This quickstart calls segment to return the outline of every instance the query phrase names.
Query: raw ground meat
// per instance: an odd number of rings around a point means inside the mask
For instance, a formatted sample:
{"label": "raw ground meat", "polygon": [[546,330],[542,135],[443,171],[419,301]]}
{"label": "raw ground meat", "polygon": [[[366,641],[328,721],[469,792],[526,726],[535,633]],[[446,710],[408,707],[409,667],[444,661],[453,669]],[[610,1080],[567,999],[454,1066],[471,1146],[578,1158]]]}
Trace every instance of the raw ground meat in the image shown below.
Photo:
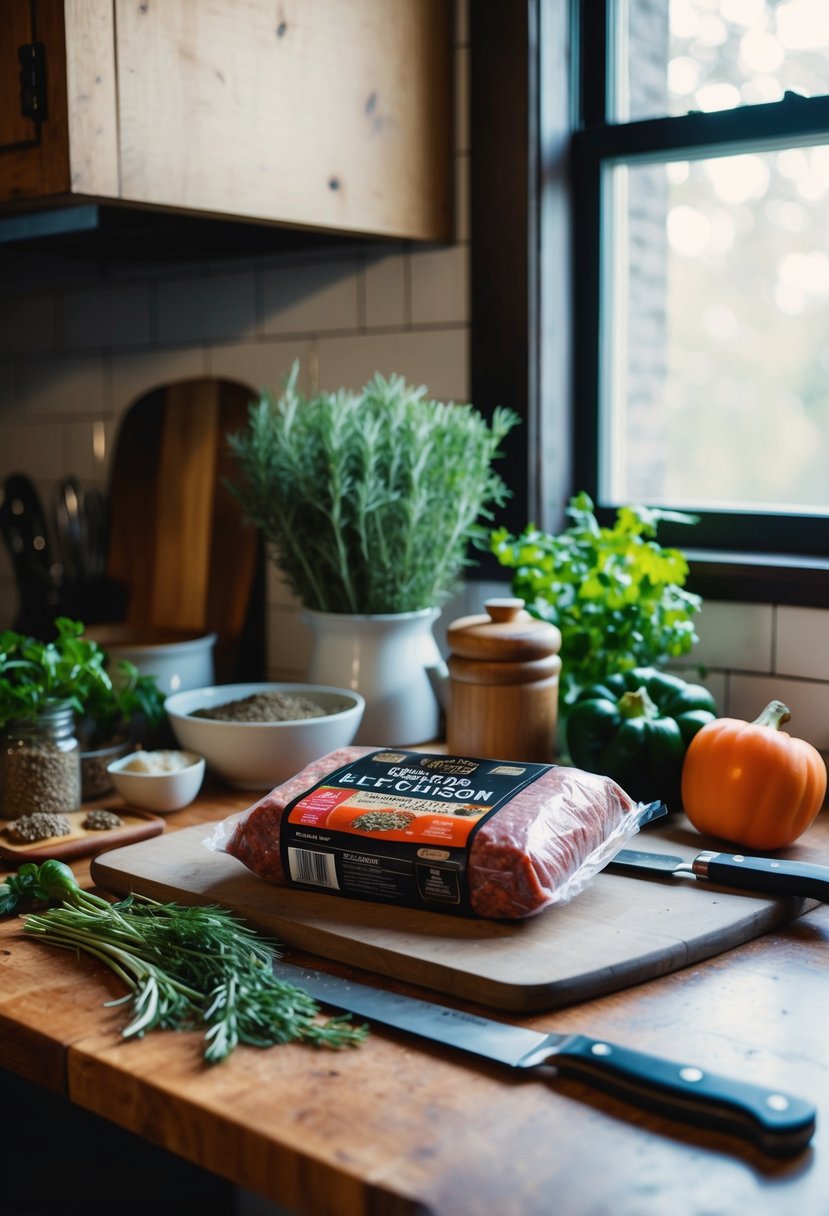
{"label": "raw ground meat", "polygon": [[[634,802],[612,779],[563,766],[552,768],[514,796],[478,827],[473,837],[467,869],[471,908],[477,916],[499,919],[518,919],[532,916],[553,902],[556,894],[636,807]],[[225,849],[259,876],[283,885],[287,880],[281,863],[279,841],[283,808],[330,773],[376,748],[348,747],[327,754],[268,794],[237,819]]]}

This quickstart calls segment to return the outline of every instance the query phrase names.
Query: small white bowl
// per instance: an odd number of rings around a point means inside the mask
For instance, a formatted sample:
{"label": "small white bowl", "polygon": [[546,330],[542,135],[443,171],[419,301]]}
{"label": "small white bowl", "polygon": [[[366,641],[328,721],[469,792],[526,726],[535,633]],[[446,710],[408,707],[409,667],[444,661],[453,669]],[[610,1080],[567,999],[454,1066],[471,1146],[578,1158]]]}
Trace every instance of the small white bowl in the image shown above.
{"label": "small white bowl", "polygon": [[[171,727],[180,746],[204,756],[210,769],[232,787],[245,790],[269,790],[296,774],[310,762],[352,742],[360,724],[365,706],[365,699],[355,691],[332,686],[295,683],[248,683],[220,685],[186,691],[167,697],[165,706]],[[212,708],[256,694],[278,692],[315,701],[324,712],[318,717],[272,722],[239,722],[192,716],[199,709]]]}
{"label": "small white bowl", "polygon": [[128,771],[126,767],[134,757],[134,752],[110,763],[107,768],[116,790],[128,804],[155,812],[166,813],[182,809],[194,800],[203,782],[206,767],[204,757],[189,751],[184,754],[190,762],[187,767],[168,772],[154,773]]}

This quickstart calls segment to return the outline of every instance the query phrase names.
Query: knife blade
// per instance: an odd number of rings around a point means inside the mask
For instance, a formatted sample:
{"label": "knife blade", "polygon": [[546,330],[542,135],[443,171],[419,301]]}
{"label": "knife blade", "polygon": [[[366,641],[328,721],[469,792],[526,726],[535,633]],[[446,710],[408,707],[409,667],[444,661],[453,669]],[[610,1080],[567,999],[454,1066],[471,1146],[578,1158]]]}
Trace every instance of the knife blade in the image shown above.
{"label": "knife blade", "polygon": [[273,966],[276,977],[303,989],[321,1003],[518,1070],[528,1070],[547,1065],[644,1108],[690,1123],[717,1128],[747,1139],[772,1156],[790,1156],[803,1150],[815,1131],[816,1113],[813,1104],[790,1094],[716,1074],[696,1064],[681,1063],[580,1034],[545,1033],[488,1019],[482,1016],[275,960]]}
{"label": "knife blade", "polygon": [[623,849],[606,865],[608,870],[635,874],[642,877],[665,876],[692,877],[721,885],[773,895],[792,895],[827,902],[829,898],[829,867],[801,861],[792,861],[748,855],[702,851],[689,861],[678,856]]}

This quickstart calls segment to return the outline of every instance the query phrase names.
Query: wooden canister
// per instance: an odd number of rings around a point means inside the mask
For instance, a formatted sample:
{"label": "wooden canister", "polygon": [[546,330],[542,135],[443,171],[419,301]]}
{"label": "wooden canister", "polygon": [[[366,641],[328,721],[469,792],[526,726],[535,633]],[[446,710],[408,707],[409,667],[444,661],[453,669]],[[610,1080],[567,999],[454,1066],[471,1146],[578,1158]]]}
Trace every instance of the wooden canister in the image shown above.
{"label": "wooden canister", "polygon": [[522,599],[491,599],[485,602],[486,614],[459,618],[447,629],[449,685],[447,716],[447,747],[450,754],[530,762],[553,763],[555,752],[561,635],[555,626],[532,617],[525,609]]}

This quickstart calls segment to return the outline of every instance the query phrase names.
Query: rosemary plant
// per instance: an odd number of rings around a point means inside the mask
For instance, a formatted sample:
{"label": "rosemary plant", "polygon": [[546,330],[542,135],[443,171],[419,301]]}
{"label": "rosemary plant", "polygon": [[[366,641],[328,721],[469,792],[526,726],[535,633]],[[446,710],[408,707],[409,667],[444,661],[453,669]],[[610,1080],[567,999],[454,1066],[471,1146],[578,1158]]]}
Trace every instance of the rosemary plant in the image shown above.
{"label": "rosemary plant", "polygon": [[295,364],[278,399],[265,392],[250,408],[248,428],[227,437],[242,473],[241,484],[229,486],[273,550],[274,559],[305,608],[325,612],[371,614],[415,611],[443,603],[455,589],[462,569],[470,563],[470,541],[487,542],[483,523],[509,494],[504,481],[491,469],[503,439],[519,419],[511,410],[495,409],[490,425],[472,406],[429,401],[425,388],[408,386],[403,378],[375,376],[360,392],[340,391],[304,398],[296,387],[299,364]]}

